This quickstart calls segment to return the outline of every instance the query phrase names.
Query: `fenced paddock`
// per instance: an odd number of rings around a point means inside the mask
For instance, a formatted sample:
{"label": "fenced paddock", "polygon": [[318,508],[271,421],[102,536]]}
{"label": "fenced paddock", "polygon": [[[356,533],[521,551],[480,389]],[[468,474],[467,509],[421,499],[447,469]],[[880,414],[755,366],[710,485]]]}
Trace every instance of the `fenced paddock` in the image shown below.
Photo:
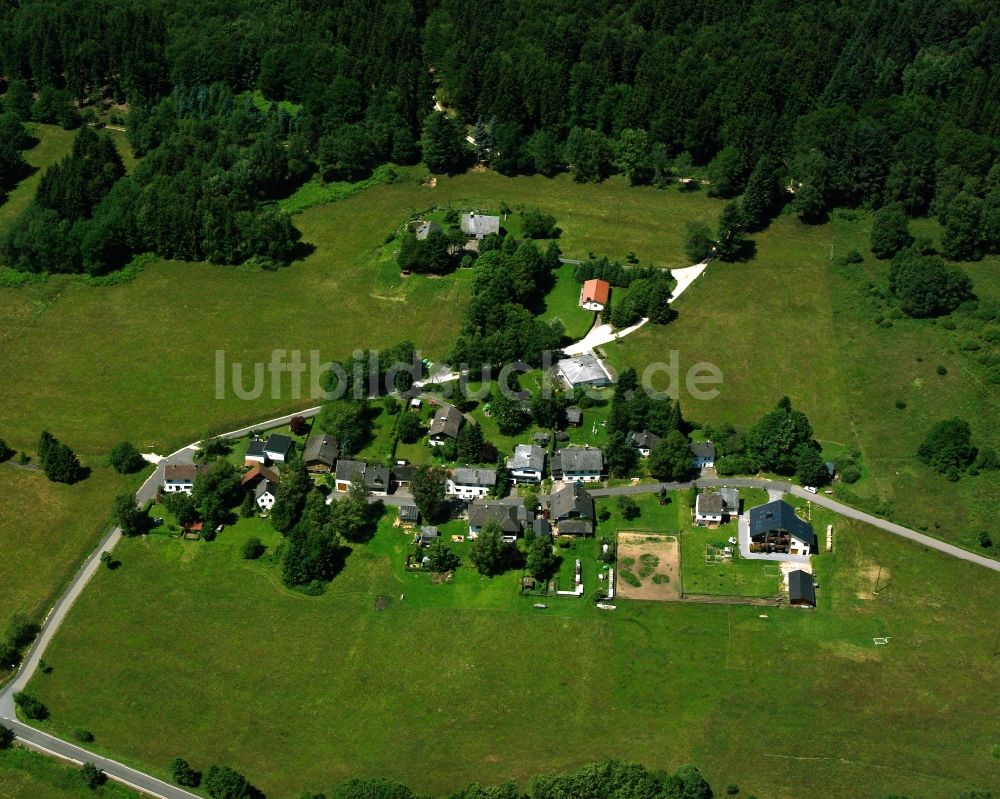
{"label": "fenced paddock", "polygon": [[680,547],[676,536],[640,531],[620,531],[617,538],[616,595],[623,598],[659,601],[675,601],[681,599],[680,572]]}

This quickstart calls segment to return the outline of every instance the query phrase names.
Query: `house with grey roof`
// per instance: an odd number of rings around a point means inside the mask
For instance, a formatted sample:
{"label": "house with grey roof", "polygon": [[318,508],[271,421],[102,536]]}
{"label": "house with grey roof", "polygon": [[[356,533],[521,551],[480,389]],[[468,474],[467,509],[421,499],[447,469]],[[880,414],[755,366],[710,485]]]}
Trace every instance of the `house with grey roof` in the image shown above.
{"label": "house with grey roof", "polygon": [[525,483],[539,483],[543,477],[546,453],[541,446],[530,444],[520,444],[515,447],[514,454],[505,461],[509,476],[514,484]]}
{"label": "house with grey roof", "polygon": [[716,455],[716,448],[712,442],[697,442],[690,445],[690,449],[692,456],[692,467],[698,469],[714,467]]}
{"label": "house with grey roof", "polygon": [[813,575],[803,570],[793,570],[788,573],[788,583],[789,605],[800,607],[816,607],[815,583]]}
{"label": "house with grey roof", "polygon": [[256,505],[263,511],[270,511],[273,507],[277,497],[278,489],[278,485],[269,479],[259,481],[254,491],[254,497]]}
{"label": "house with grey roof", "polygon": [[468,501],[484,497],[496,486],[496,473],[495,469],[469,468],[455,468],[449,475],[446,481],[446,494]]}
{"label": "house with grey roof", "polygon": [[246,453],[244,457],[245,461],[245,465],[260,464],[265,464],[268,459],[265,453],[265,443],[263,439],[255,437],[249,440]]}
{"label": "house with grey roof", "polygon": [[444,404],[437,410],[428,430],[430,446],[440,446],[451,440],[455,440],[464,421],[464,416],[454,405]]}
{"label": "house with grey roof", "polygon": [[461,229],[468,236],[480,240],[491,234],[499,235],[500,231],[500,217],[471,212],[461,215]]}
{"label": "house with grey roof", "polygon": [[417,240],[426,240],[432,232],[441,232],[442,228],[436,223],[432,221],[424,221],[416,228],[415,235]]}
{"label": "house with grey roof", "polygon": [[390,470],[385,466],[369,464],[363,461],[343,459],[337,461],[335,475],[335,487],[337,491],[344,492],[349,491],[354,484],[359,481],[374,495],[383,496],[388,493],[391,479]]}
{"label": "house with grey roof", "polygon": [[613,381],[610,373],[604,365],[592,351],[580,355],[559,360],[556,365],[555,370],[557,376],[570,390],[579,387],[602,387],[610,385]]}
{"label": "house with grey roof", "polygon": [[328,434],[311,435],[307,440],[303,452],[303,461],[309,473],[328,473],[332,471],[339,455],[339,445],[337,440]]}
{"label": "house with grey roof", "polygon": [[628,440],[638,451],[642,457],[649,457],[652,451],[661,441],[660,437],[648,431],[642,431],[640,432],[630,432],[628,436]]}
{"label": "house with grey roof", "polygon": [[414,537],[414,543],[421,547],[428,547],[441,536],[436,526],[422,526]]}
{"label": "house with grey roof", "polygon": [[582,421],[582,410],[576,406],[570,406],[565,409],[565,417],[568,425],[577,427],[581,425]]}
{"label": "house with grey roof", "polygon": [[571,446],[556,451],[551,455],[550,464],[553,479],[571,482],[595,482],[600,481],[604,470],[604,460],[603,453],[599,448],[587,446]]}
{"label": "house with grey roof", "polygon": [[531,524],[531,532],[534,537],[551,538],[552,532],[552,528],[549,520],[543,517],[536,517]]}
{"label": "house with grey roof", "polygon": [[513,504],[500,502],[487,502],[480,499],[472,503],[469,508],[469,539],[476,539],[490,519],[498,522],[504,541],[511,542],[515,541],[520,534],[522,528],[518,516],[517,506]]}
{"label": "house with grey roof", "polygon": [[540,497],[543,517],[554,527],[559,535],[588,535],[593,533],[596,516],[594,499],[578,482],[565,486],[547,496]]}
{"label": "house with grey roof", "polygon": [[749,510],[748,517],[750,545],[750,553],[808,555],[815,549],[815,536],[811,524],[797,516],[793,507],[783,500],[775,500]]}

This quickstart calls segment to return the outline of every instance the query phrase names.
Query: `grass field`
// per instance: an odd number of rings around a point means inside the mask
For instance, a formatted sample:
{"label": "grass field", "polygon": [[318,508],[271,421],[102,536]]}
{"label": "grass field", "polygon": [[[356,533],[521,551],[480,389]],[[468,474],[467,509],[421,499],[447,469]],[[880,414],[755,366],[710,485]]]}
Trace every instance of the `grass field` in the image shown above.
{"label": "grass field", "polygon": [[[982,623],[996,612],[997,575],[846,521],[838,526],[836,553],[816,559],[821,607],[815,612],[780,610],[761,620],[757,608],[618,601],[615,613],[597,611],[589,600],[559,599],[540,612],[516,592],[518,572],[487,580],[463,565],[451,583],[437,584],[427,575],[402,571],[410,537],[384,520],[373,542],[355,548],[344,571],[321,598],[309,598],[283,589],[273,563],[241,561],[238,546],[256,527],[229,527],[214,544],[182,542],[159,536],[122,542],[118,571],[100,571],[45,657],[54,669],[31,685],[53,714],[45,726],[60,734],[84,726],[96,735],[94,746],[163,775],[170,758],[184,755],[198,768],[226,762],[246,772],[272,799],[289,799],[349,776],[386,774],[434,795],[475,780],[495,782],[611,756],[629,757],[657,767],[696,761],[716,787],[736,782],[748,793],[772,797],[881,797],[893,793],[942,798],[995,783],[998,765],[990,753],[998,735],[990,697],[1000,689],[991,637]],[[634,526],[659,527],[676,509],[647,503]],[[874,598],[874,570],[881,566],[883,590]],[[891,646],[874,648],[873,636],[891,636]],[[386,611],[373,609],[379,595],[389,599]],[[886,727],[892,727],[893,747],[885,747]],[[593,735],[595,717],[602,719],[601,736]]]}
{"label": "grass field", "polygon": [[549,320],[559,320],[564,326],[567,339],[574,342],[584,337],[595,321],[595,314],[579,307],[581,285],[573,277],[574,265],[565,263],[558,271],[555,285],[546,298],[546,308],[542,318]]}
{"label": "grass field", "polygon": [[[690,291],[675,304],[681,315],[667,327],[647,327],[604,348],[616,369],[633,364],[640,371],[652,362],[669,362],[670,351],[678,351],[680,383],[683,387],[687,370],[700,361],[717,365],[725,378],[716,399],[701,401],[682,388],[681,402],[686,418],[709,423],[729,422],[748,428],[784,394],[807,414],[825,450],[860,450],[866,478],[852,489],[862,496],[889,503],[899,521],[976,550],[976,530],[989,529],[1000,510],[1000,473],[993,472],[951,483],[919,464],[914,453],[933,422],[957,414],[971,422],[977,445],[1000,446],[1000,402],[996,388],[985,382],[960,346],[962,333],[926,320],[897,319],[889,329],[876,326],[862,287],[869,280],[884,275],[889,266],[868,256],[863,264],[839,268],[827,261],[832,241],[836,255],[855,247],[865,253],[871,220],[861,213],[855,222],[836,215],[828,226],[808,227],[791,217],[782,217],[757,237],[758,257],[745,264],[713,263]],[[980,295],[995,298],[1000,280],[1000,260],[993,258],[967,267]],[[894,400],[904,399],[908,407],[900,412]],[[938,376],[936,366],[946,366],[947,376]]]}
{"label": "grass field", "polygon": [[35,752],[18,748],[0,751],[0,795],[5,799],[89,799],[93,797],[108,799],[137,799],[140,795],[114,782],[108,782],[94,790],[87,788],[81,778],[77,767]]}

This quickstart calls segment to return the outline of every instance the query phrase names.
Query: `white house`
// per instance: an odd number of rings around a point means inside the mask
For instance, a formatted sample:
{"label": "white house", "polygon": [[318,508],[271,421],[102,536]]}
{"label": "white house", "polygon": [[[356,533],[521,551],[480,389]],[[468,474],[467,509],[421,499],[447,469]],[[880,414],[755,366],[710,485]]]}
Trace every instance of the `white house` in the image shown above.
{"label": "white house", "polygon": [[700,469],[714,467],[716,452],[715,446],[710,442],[700,442],[690,444],[690,449],[692,456],[692,467]]}
{"label": "white house", "polygon": [[578,387],[603,387],[609,385],[613,382],[611,375],[603,364],[591,351],[578,356],[559,360],[556,365],[557,376],[571,389]]}
{"label": "white house", "polygon": [[607,281],[600,279],[592,279],[584,282],[580,295],[579,304],[582,308],[592,311],[603,311],[608,303],[610,292],[610,285]]}
{"label": "white house", "polygon": [[195,480],[204,467],[192,464],[167,464],[164,468],[164,478],[163,489],[164,493],[170,493],[183,492],[188,494],[192,493]]}
{"label": "white house", "polygon": [[776,554],[786,554],[808,556],[815,548],[815,536],[811,524],[797,516],[794,508],[782,500],[776,500],[754,508],[747,512],[751,553]]}
{"label": "white house", "polygon": [[496,471],[489,469],[463,468],[455,468],[446,480],[446,494],[465,500],[471,500],[486,497],[496,483]]}
{"label": "white house", "polygon": [[335,490],[342,492],[348,492],[356,480],[360,480],[363,485],[375,496],[384,496],[388,494],[391,481],[391,474],[388,467],[352,460],[342,459],[337,462],[335,473]]}
{"label": "white house", "polygon": [[457,439],[459,431],[464,421],[464,415],[454,406],[445,403],[439,408],[431,422],[428,430],[429,444],[433,446],[443,446],[447,441]]}
{"label": "white house", "polygon": [[479,214],[475,212],[461,214],[460,223],[461,229],[466,235],[474,238],[480,240],[491,234],[499,234],[501,221],[499,216]]}
{"label": "white house", "polygon": [[518,518],[518,507],[509,503],[476,501],[469,507],[469,538],[475,540],[488,521],[495,520],[500,526],[503,539],[509,543],[516,541],[522,530],[522,525]]}
{"label": "white house", "polygon": [[266,479],[260,481],[257,486],[254,493],[256,503],[261,510],[266,511],[270,511],[273,507],[277,496],[278,486],[270,480]]}
{"label": "white house", "polygon": [[629,433],[628,439],[636,448],[642,457],[649,457],[652,451],[661,441],[660,437],[647,431],[633,432]]}
{"label": "white house", "polygon": [[506,460],[506,465],[509,475],[514,483],[539,483],[543,476],[545,460],[545,450],[540,446],[529,444],[520,444],[515,447],[514,455]]}
{"label": "white house", "polygon": [[245,465],[260,464],[264,464],[268,461],[265,452],[265,443],[261,438],[254,438],[250,439],[245,457]]}
{"label": "white house", "polygon": [[584,447],[571,446],[554,452],[550,460],[552,475],[553,479],[571,482],[595,482],[600,481],[604,470],[603,452],[598,448],[588,446]]}
{"label": "white house", "polygon": [[700,526],[705,526],[723,523],[739,514],[739,493],[737,488],[724,488],[718,493],[701,493],[697,496],[695,518],[695,523]]}

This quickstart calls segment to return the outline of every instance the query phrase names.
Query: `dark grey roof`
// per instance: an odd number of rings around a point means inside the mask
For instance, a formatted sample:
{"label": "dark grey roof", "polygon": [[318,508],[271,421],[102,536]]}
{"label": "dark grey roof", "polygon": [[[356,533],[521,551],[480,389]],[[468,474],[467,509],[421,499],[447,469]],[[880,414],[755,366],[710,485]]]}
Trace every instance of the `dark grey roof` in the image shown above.
{"label": "dark grey roof", "polygon": [[455,468],[452,474],[452,480],[455,484],[488,487],[493,487],[496,483],[496,474],[495,470],[489,469],[465,468]]}
{"label": "dark grey roof", "polygon": [[401,482],[409,482],[412,478],[414,470],[414,466],[410,465],[404,465],[400,466],[395,466],[391,467],[391,473],[392,479],[398,483]]}
{"label": "dark grey roof", "polygon": [[582,412],[580,408],[575,406],[566,407],[565,413],[567,421],[572,424],[579,424],[582,420]]}
{"label": "dark grey roof", "polygon": [[629,434],[629,438],[635,446],[639,448],[652,449],[662,441],[660,437],[647,431],[633,432]]}
{"label": "dark grey roof", "polygon": [[338,460],[334,478],[338,480],[354,481],[360,475],[363,484],[366,488],[384,490],[388,490],[390,479],[390,468],[380,465],[368,464],[364,461],[346,460]]}
{"label": "dark grey roof", "polygon": [[813,606],[816,604],[815,587],[813,575],[802,570],[795,570],[788,573],[789,600],[792,602],[805,602]]}
{"label": "dark grey roof", "polygon": [[825,466],[828,473],[832,478],[836,472],[836,467],[834,462],[825,462]]}
{"label": "dark grey roof", "polygon": [[490,234],[499,234],[500,228],[500,216],[485,215],[472,212],[461,216],[461,230],[468,235],[480,238]]}
{"label": "dark grey roof", "polygon": [[551,464],[553,471],[576,473],[593,473],[600,474],[603,470],[604,464],[603,453],[599,448],[591,447],[578,447],[572,446],[557,451],[552,455]]}
{"label": "dark grey roof", "polygon": [[275,452],[287,455],[293,446],[293,440],[288,436],[281,434],[271,434],[266,441],[264,449],[268,452]]}
{"label": "dark grey roof", "polygon": [[593,523],[591,519],[577,518],[570,518],[559,522],[558,527],[560,535],[590,535],[593,531]]}
{"label": "dark grey roof", "polygon": [[514,504],[495,502],[486,502],[474,501],[469,510],[469,527],[482,528],[489,519],[495,519],[500,522],[501,530],[507,534],[514,534],[520,531],[521,526],[517,518],[517,508]]}
{"label": "dark grey roof", "polygon": [[812,546],[814,542],[814,534],[811,525],[797,516],[793,507],[783,500],[776,500],[749,510],[749,530],[751,538],[773,531],[782,531],[788,533]]}
{"label": "dark grey roof", "polygon": [[534,536],[539,537],[551,537],[551,526],[549,521],[545,518],[539,517],[532,522],[532,531]]}
{"label": "dark grey roof", "polygon": [[259,499],[264,493],[269,493],[273,496],[277,497],[278,487],[276,484],[270,480],[260,480],[254,492],[255,499]]}
{"label": "dark grey roof", "polygon": [[443,405],[437,411],[429,427],[429,435],[434,436],[446,436],[450,438],[456,438],[464,420],[462,413],[455,407],[451,405]]}
{"label": "dark grey roof", "polygon": [[263,440],[258,438],[255,438],[250,440],[246,454],[247,457],[252,457],[263,458],[265,455],[265,444]]}
{"label": "dark grey roof", "polygon": [[550,439],[550,435],[547,433],[539,431],[534,433],[532,437],[533,440],[541,444],[547,444]]}
{"label": "dark grey roof", "polygon": [[545,450],[541,447],[537,445],[525,444],[520,444],[515,447],[514,455],[507,459],[506,467],[511,470],[535,470],[540,471],[544,469],[545,457]]}
{"label": "dark grey roof", "polygon": [[336,439],[327,434],[309,436],[304,447],[303,459],[306,463],[319,462],[331,467],[334,465],[339,455],[339,445]]}
{"label": "dark grey roof", "polygon": [[697,458],[706,458],[714,460],[716,456],[716,449],[713,443],[709,442],[699,442],[690,444],[690,450],[693,456]]}
{"label": "dark grey roof", "polygon": [[562,488],[551,495],[542,499],[544,507],[549,508],[549,518],[556,521],[575,516],[590,519],[595,519],[595,510],[594,501],[589,492],[576,482]]}
{"label": "dark grey roof", "polygon": [[415,504],[408,504],[399,506],[399,516],[400,520],[408,522],[415,522],[419,521],[419,510]]}

